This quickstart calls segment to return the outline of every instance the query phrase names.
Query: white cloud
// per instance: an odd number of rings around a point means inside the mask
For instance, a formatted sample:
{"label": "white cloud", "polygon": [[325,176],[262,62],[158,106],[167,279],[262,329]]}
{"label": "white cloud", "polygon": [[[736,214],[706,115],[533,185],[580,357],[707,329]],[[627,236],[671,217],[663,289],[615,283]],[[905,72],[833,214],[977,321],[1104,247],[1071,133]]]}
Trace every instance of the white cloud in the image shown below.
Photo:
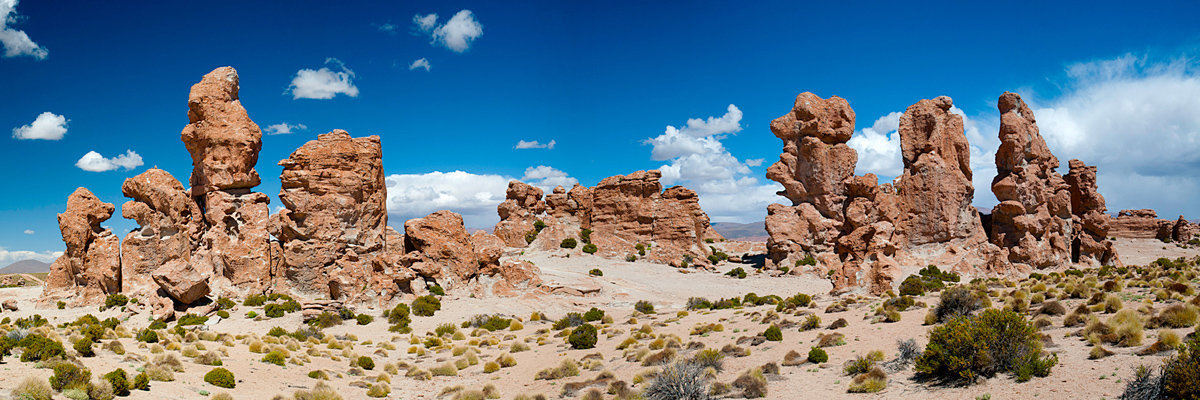
{"label": "white cloud", "polygon": [[67,124],[68,120],[64,116],[55,114],[51,112],[43,112],[30,124],[13,129],[13,138],[19,139],[61,140],[67,131]]}
{"label": "white cloud", "polygon": [[414,61],[409,65],[409,70],[414,70],[420,68],[424,68],[426,72],[431,70],[431,66],[426,58],[421,58]]}
{"label": "white cloud", "polygon": [[740,123],[743,113],[732,103],[723,116],[704,119],[692,118],[682,127],[667,126],[663,134],[646,140],[646,144],[652,145],[651,158],[655,161],[670,161],[659,168],[663,175],[662,182],[666,185],[681,184],[699,193],[701,206],[709,215],[713,221],[732,222],[750,222],[763,219],[767,205],[784,199],[775,193],[782,187],[774,182],[761,183],[749,168],[763,165],[763,160],[757,159],[742,162],[731,154],[722,144],[725,135],[739,132],[742,128]]}
{"label": "white cloud", "polygon": [[1073,64],[1065,69],[1068,80],[1058,97],[1045,100],[1026,95],[1026,100],[1034,110],[1040,130],[1050,148],[1062,162],[1061,172],[1067,172],[1066,161],[1075,157],[1098,168],[1099,190],[1106,196],[1109,211],[1131,208],[1155,208],[1160,215],[1169,216],[1183,214],[1191,218],[1200,215],[1200,206],[1188,199],[1194,199],[1200,184],[1200,66],[1195,59],[1184,58],[1162,61],[1150,61],[1146,56],[1127,55],[1112,59]]}
{"label": "white cloud", "polygon": [[289,134],[300,131],[307,130],[307,126],[303,124],[278,123],[278,124],[269,125],[263,132],[269,135],[276,135]]}
{"label": "white cloud", "polygon": [[294,99],[306,98],[311,99],[330,99],[341,93],[350,97],[356,97],[359,91],[352,81],[355,76],[354,72],[346,67],[341,61],[335,58],[327,58],[325,64],[334,64],[336,71],[324,66],[318,70],[304,69],[299,70],[293,79],[288,89],[293,95]]}
{"label": "white cloud", "polygon": [[877,119],[871,127],[864,128],[853,134],[847,145],[857,151],[858,157],[855,173],[861,175],[872,173],[885,178],[883,180],[900,175],[903,171],[903,165],[898,127],[900,117],[903,112],[892,112]]}
{"label": "white cloud", "polygon": [[110,158],[106,158],[94,151],[90,151],[78,160],[75,165],[82,170],[93,172],[103,172],[122,168],[126,170],[130,170],[143,165],[142,157],[132,150],[128,150],[125,154]]}
{"label": "white cloud", "polygon": [[35,231],[30,229],[25,229],[23,233],[27,235],[31,235],[35,234]]}
{"label": "white cloud", "polygon": [[19,0],[0,0],[0,42],[5,47],[4,57],[8,58],[20,56],[30,56],[40,60],[45,59],[48,55],[48,50],[34,42],[24,31],[15,29],[9,25],[14,24],[20,19],[16,12],[16,7]]}
{"label": "white cloud", "polygon": [[39,252],[23,250],[10,251],[0,246],[0,268],[5,267],[15,262],[30,259],[48,263],[52,263],[56,259],[64,253],[60,251],[47,251]]}
{"label": "white cloud", "polygon": [[[493,226],[499,219],[496,208],[505,198],[506,188],[513,177],[493,174],[475,174],[462,171],[443,172],[435,171],[422,174],[394,174],[386,177],[388,195],[387,206],[395,226],[402,226],[405,220],[422,217],[440,210],[449,210],[463,215],[467,228],[483,228]],[[538,166],[527,169],[522,180],[536,186],[563,184],[568,187],[577,181],[552,167]]]}
{"label": "white cloud", "polygon": [[547,143],[543,144],[536,140],[532,141],[519,140],[518,144],[513,148],[518,149],[553,149],[556,144],[556,140],[551,140]]}
{"label": "white cloud", "polygon": [[561,186],[568,190],[579,181],[562,171],[548,166],[541,165],[536,167],[528,167],[520,180],[531,185],[536,186],[542,189],[544,193],[551,193],[556,186]]}
{"label": "white cloud", "polygon": [[413,22],[419,32],[431,32],[435,27],[439,16],[435,13],[431,13],[426,15],[422,15],[418,14],[413,17]]}
{"label": "white cloud", "polygon": [[[482,25],[474,17],[471,11],[464,9],[455,14],[450,20],[432,31],[432,43],[442,45],[456,52],[462,53],[468,49],[473,41],[483,34]],[[415,19],[419,28],[427,27],[425,18],[432,17],[429,24],[436,23],[436,14],[431,14],[419,20]]]}

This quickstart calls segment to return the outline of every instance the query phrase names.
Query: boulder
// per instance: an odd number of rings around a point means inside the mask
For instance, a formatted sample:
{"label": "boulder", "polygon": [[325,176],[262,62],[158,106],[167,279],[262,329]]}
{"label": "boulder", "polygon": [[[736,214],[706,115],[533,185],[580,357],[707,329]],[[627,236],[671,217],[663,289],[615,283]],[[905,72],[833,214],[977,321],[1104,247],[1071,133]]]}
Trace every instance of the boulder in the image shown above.
{"label": "boulder", "polygon": [[96,304],[104,301],[105,296],[121,291],[121,268],[119,239],[108,228],[103,228],[100,224],[110,218],[115,210],[114,204],[102,202],[87,189],[82,187],[75,190],[68,198],[66,210],[57,216],[66,250],[51,266],[40,302],[45,303],[64,301],[72,305]]}
{"label": "boulder", "polygon": [[411,219],[405,222],[405,247],[412,256],[413,264],[422,263],[419,272],[437,281],[446,289],[451,289],[460,284],[464,284],[479,274],[480,258],[469,235],[466,230],[461,215],[448,211],[439,211],[422,218]]}
{"label": "boulder", "polygon": [[210,290],[209,283],[209,277],[189,266],[186,262],[174,261],[163,265],[156,269],[152,275],[154,282],[158,284],[162,291],[180,303],[187,305],[192,304],[208,295]]}

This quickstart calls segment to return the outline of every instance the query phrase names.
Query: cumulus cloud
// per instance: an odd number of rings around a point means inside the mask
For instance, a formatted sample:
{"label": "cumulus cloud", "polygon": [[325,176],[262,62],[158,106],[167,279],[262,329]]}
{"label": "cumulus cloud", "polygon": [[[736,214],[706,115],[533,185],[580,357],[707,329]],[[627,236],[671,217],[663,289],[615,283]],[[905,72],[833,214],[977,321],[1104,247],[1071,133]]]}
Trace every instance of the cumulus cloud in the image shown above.
{"label": "cumulus cloud", "polygon": [[847,145],[857,151],[858,157],[855,173],[861,175],[868,173],[873,173],[882,177],[894,177],[900,175],[903,171],[903,164],[898,129],[899,119],[903,112],[892,112],[877,119],[871,127],[864,128],[853,134]]}
{"label": "cumulus cloud", "polygon": [[16,23],[20,20],[20,16],[16,12],[16,7],[19,0],[0,0],[0,42],[5,47],[4,58],[10,58],[20,56],[30,56],[40,60],[45,59],[48,55],[48,50],[34,42],[24,31],[15,29],[11,25]]}
{"label": "cumulus cloud", "polygon": [[293,79],[288,89],[292,94],[294,99],[331,99],[340,93],[350,97],[356,97],[359,91],[352,81],[355,76],[354,72],[346,67],[341,61],[335,58],[329,58],[324,62],[336,68],[323,67],[317,70],[307,69],[300,69]]}
{"label": "cumulus cloud", "polygon": [[30,124],[13,129],[13,138],[25,140],[31,139],[50,140],[61,140],[67,131],[67,124],[68,120],[62,115],[57,115],[51,112],[43,112]]}
{"label": "cumulus cloud", "polygon": [[483,33],[482,25],[476,20],[471,11],[465,9],[460,11],[444,24],[428,30],[436,23],[437,15],[433,14],[414,17],[414,21],[421,32],[430,32],[432,39],[431,43],[444,46],[456,52],[461,53],[468,50],[473,41],[480,37]]}
{"label": "cumulus cloud", "polygon": [[75,165],[82,170],[93,172],[103,172],[122,168],[126,170],[130,170],[143,165],[142,157],[132,150],[128,150],[125,154],[110,158],[106,158],[100,154],[94,151],[90,151],[78,160]]}
{"label": "cumulus cloud", "polygon": [[414,61],[409,65],[409,70],[414,70],[422,67],[425,71],[430,71],[431,66],[426,58],[421,58]]}
{"label": "cumulus cloud", "polygon": [[543,144],[536,140],[533,141],[519,140],[518,144],[513,148],[518,149],[553,149],[556,144],[556,140],[551,140],[547,143]]}
{"label": "cumulus cloud", "polygon": [[22,232],[27,235],[31,235],[35,234],[35,231],[30,229],[27,229]]}
{"label": "cumulus cloud", "polygon": [[1098,167],[1099,190],[1105,195],[1110,211],[1128,208],[1154,208],[1167,217],[1183,214],[1194,219],[1200,213],[1200,206],[1191,200],[1200,195],[1200,74],[1200,64],[1193,58],[1183,57],[1171,60],[1153,60],[1149,57],[1129,54],[1111,59],[1072,64],[1066,68],[1067,81],[1061,94],[1049,99],[1041,99],[1031,95],[1023,96],[1034,110],[1041,133],[1063,164],[1059,171],[1066,173],[1066,160],[1076,158]]}
{"label": "cumulus cloud", "polygon": [[40,252],[24,250],[19,250],[11,251],[0,246],[0,268],[7,266],[18,261],[29,260],[35,260],[48,263],[52,263],[56,259],[64,253],[60,251],[44,251]]}
{"label": "cumulus cloud", "polygon": [[713,221],[732,222],[749,222],[764,219],[766,206],[783,198],[775,194],[782,187],[774,182],[761,183],[750,168],[762,165],[763,160],[759,159],[743,161],[734,156],[723,146],[722,141],[728,135],[741,131],[742,111],[731,103],[722,117],[690,118],[683,127],[667,126],[663,134],[643,141],[652,146],[651,158],[656,161],[669,161],[659,168],[663,175],[662,182],[667,185],[681,184],[696,191],[700,196],[701,206],[710,216]]}
{"label": "cumulus cloud", "polygon": [[[468,228],[487,228],[498,222],[496,207],[504,200],[507,187],[513,177],[495,174],[477,174],[461,171],[444,172],[435,171],[422,174],[395,174],[385,177],[388,192],[387,205],[394,226],[402,226],[405,220],[422,217],[438,210],[448,210],[461,214]],[[551,185],[571,186],[577,181],[559,170],[545,166],[529,167],[521,180],[544,188]]]}
{"label": "cumulus cloud", "polygon": [[399,27],[391,23],[385,23],[383,24],[373,24],[379,31],[394,35]]}
{"label": "cumulus cloud", "polygon": [[294,133],[300,131],[307,130],[307,126],[303,124],[278,123],[278,124],[269,125],[263,132],[269,135],[281,135]]}
{"label": "cumulus cloud", "polygon": [[422,15],[418,14],[413,17],[413,22],[418,32],[431,32],[436,26],[438,16],[435,12],[430,14]]}
{"label": "cumulus cloud", "polygon": [[548,166],[541,165],[536,167],[528,167],[520,180],[531,185],[541,188],[545,194],[552,192],[555,187],[561,186],[568,190],[579,181],[562,171]]}

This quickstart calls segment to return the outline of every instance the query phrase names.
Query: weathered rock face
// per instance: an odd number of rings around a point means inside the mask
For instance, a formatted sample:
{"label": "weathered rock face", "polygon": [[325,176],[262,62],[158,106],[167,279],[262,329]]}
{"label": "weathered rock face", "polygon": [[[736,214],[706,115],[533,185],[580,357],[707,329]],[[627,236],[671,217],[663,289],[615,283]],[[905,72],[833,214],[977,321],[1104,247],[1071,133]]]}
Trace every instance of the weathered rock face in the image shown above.
{"label": "weathered rock face", "polygon": [[854,129],[854,114],[845,100],[834,96],[826,100],[809,93],[800,94],[789,113],[771,122],[772,132],[785,143],[780,160],[768,169],[767,178],[781,183],[785,190],[779,193],[794,202],[792,206],[770,204],[767,219],[769,268],[789,268],[795,273],[817,273],[831,278],[836,293],[861,287],[878,294],[891,289],[905,273],[932,263],[963,271],[995,271],[1002,268],[995,261],[1002,251],[988,244],[973,201],[969,152],[960,116],[949,112],[952,103],[948,96],[916,103],[901,117],[899,130],[905,171],[893,184],[879,184],[875,175],[853,176],[857,153],[846,145]]}
{"label": "weathered rock face", "polygon": [[122,217],[138,221],[139,228],[127,234],[121,245],[122,290],[129,295],[140,297],[154,293],[158,287],[150,276],[160,266],[177,263],[187,265],[193,249],[191,229],[199,227],[192,224],[192,202],[182,184],[167,172],[155,167],[126,180],[122,186],[122,194],[133,199],[122,205]]}
{"label": "weathered rock face", "polygon": [[190,123],[182,132],[181,137],[193,159],[193,172],[191,178],[192,196],[199,197],[213,190],[248,189],[258,185],[260,180],[255,168],[261,146],[261,130],[249,117],[238,99],[239,81],[237,71],[230,67],[221,67],[205,75],[202,80],[191,88],[188,102]]}
{"label": "weathered rock face", "polygon": [[1182,215],[1175,221],[1157,218],[1157,213],[1151,209],[1139,209],[1135,210],[1121,210],[1116,218],[1111,218],[1109,224],[1110,229],[1109,236],[1121,238],[1156,239],[1163,240],[1168,239],[1186,242],[1200,235],[1200,227],[1186,220]]}
{"label": "weathered rock face", "polygon": [[478,275],[481,258],[475,247],[471,236],[466,231],[461,215],[448,211],[438,211],[425,217],[408,220],[405,224],[405,249],[409,251],[409,257],[415,259],[412,268],[423,276],[434,279],[446,289],[452,289],[468,281]]}
{"label": "weathered rock face", "polygon": [[699,206],[695,191],[679,186],[662,190],[660,171],[652,170],[608,177],[592,188],[576,185],[568,192],[560,186],[542,200],[542,190],[517,181],[510,182],[506,200],[497,208],[501,218],[494,231],[508,247],[531,247],[547,250],[557,249],[564,238],[575,238],[583,246],[583,230],[591,230],[588,240],[598,248],[597,254],[605,256],[624,256],[637,253],[636,245],[650,245],[645,258],[659,262],[681,261],[685,256],[699,263],[710,253],[703,240],[721,238],[710,226],[708,217]]}
{"label": "weathered rock face", "polygon": [[1122,265],[1109,239],[1109,219],[1104,198],[1098,191],[1095,166],[1087,166],[1081,160],[1069,160],[1069,172],[1065,179],[1069,186],[1074,228],[1074,235],[1072,243],[1072,261],[1089,266],[1112,265]]}
{"label": "weathered rock face", "polygon": [[100,224],[111,217],[115,209],[114,204],[102,202],[88,190],[80,187],[69,196],[66,210],[58,215],[59,226],[66,246],[65,252],[52,265],[46,281],[46,286],[40,301],[44,303],[59,301],[64,301],[72,305],[93,304],[103,301],[106,295],[119,292],[121,288],[121,272],[119,239],[108,229],[103,228]]}
{"label": "weathered rock face", "polygon": [[1040,134],[1032,111],[1017,94],[1007,92],[1000,96],[998,103],[1001,119],[999,135],[1001,143],[995,157],[998,173],[992,184],[992,191],[1000,202],[993,210],[990,237],[992,243],[1009,250],[1008,257],[1011,262],[1041,268],[1066,265],[1071,262],[1070,240],[1074,237],[1072,218],[1072,196],[1067,183],[1055,170],[1060,162],[1050,151]]}
{"label": "weathered rock face", "polygon": [[977,211],[971,204],[974,193],[970,163],[970,149],[964,134],[962,116],[950,112],[952,101],[949,97],[944,96],[931,100],[922,100],[908,108],[900,120],[899,130],[905,172],[896,179],[895,187],[900,198],[902,217],[898,227],[904,231],[911,244],[942,243],[958,239],[966,239],[975,243],[986,240]]}
{"label": "weathered rock face", "polygon": [[283,283],[297,292],[339,298],[356,299],[362,295],[386,293],[386,298],[401,292],[401,285],[405,288],[412,274],[396,273],[402,280],[372,279],[375,275],[391,268],[400,253],[387,253],[388,231],[387,227],[386,192],[379,136],[353,138],[344,130],[335,130],[305,144],[279,163],[282,167],[280,199],[286,208],[271,218],[270,231],[279,239],[281,246]]}

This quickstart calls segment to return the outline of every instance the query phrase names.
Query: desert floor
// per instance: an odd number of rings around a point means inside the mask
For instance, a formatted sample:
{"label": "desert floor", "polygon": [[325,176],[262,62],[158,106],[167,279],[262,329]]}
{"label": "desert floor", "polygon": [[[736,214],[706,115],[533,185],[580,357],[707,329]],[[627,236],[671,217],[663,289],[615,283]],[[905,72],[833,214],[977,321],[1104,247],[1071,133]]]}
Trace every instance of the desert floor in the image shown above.
{"label": "desert floor", "polygon": [[[825,307],[841,299],[826,295],[831,287],[825,278],[797,276],[772,277],[754,273],[742,280],[711,272],[682,273],[666,265],[605,259],[588,255],[553,252],[512,253],[507,256],[530,260],[541,269],[543,281],[554,285],[598,289],[598,293],[582,296],[551,294],[479,299],[453,291],[442,299],[442,309],[433,317],[412,317],[412,334],[390,333],[381,309],[361,307],[355,311],[375,316],[375,322],[360,327],[351,320],[323,331],[338,338],[344,349],[331,349],[329,344],[294,343],[292,361],[283,367],[260,361],[264,354],[251,352],[249,343],[257,341],[276,325],[291,331],[302,326],[300,312],[258,321],[246,317],[246,312],[263,310],[238,304],[230,318],[203,327],[210,332],[227,335],[228,341],[179,342],[162,350],[183,360],[183,370],[170,382],[152,381],[150,391],[132,391],[130,399],[202,399],[211,394],[227,392],[237,399],[269,399],[280,393],[290,399],[294,391],[311,388],[319,381],[308,377],[309,371],[324,370],[331,376],[328,383],[347,399],[367,398],[364,382],[374,383],[386,364],[400,365],[398,373],[389,374],[390,399],[453,398],[453,394],[440,395],[445,388],[459,386],[470,389],[493,385],[502,399],[539,394],[558,399],[566,383],[589,380],[608,370],[618,380],[634,383],[637,375],[659,368],[626,359],[643,349],[653,355],[652,338],[643,339],[626,351],[617,348],[634,330],[649,329],[658,338],[679,340],[678,357],[693,353],[694,341],[714,350],[733,344],[749,350],[749,356],[727,356],[717,381],[730,382],[747,369],[780,362],[790,350],[806,354],[830,323],[843,317],[849,325],[835,330],[845,336],[845,345],[828,347],[828,363],[780,367],[780,374],[768,374],[768,399],[835,398],[926,398],[969,399],[989,395],[993,399],[1020,398],[1077,399],[1117,398],[1137,365],[1158,365],[1162,356],[1134,356],[1141,347],[1106,347],[1117,354],[1098,360],[1088,360],[1089,347],[1081,338],[1070,335],[1080,328],[1063,328],[1063,316],[1052,317],[1053,325],[1042,329],[1054,341],[1046,350],[1058,354],[1059,363],[1049,377],[1018,383],[1009,375],[1000,375],[969,387],[946,387],[914,380],[911,368],[890,374],[886,390],[871,394],[847,394],[850,377],[842,374],[842,363],[873,350],[882,350],[888,360],[895,358],[898,340],[914,338],[923,349],[929,327],[922,324],[929,307],[915,307],[901,313],[901,322],[872,324],[873,311],[883,300],[862,296],[844,312],[825,313]],[[759,335],[769,324],[760,321],[776,309],[772,305],[681,314],[689,297],[722,298],[750,294],[788,296],[803,292],[812,295],[817,306],[806,310],[821,319],[821,327],[814,330],[783,329],[783,341],[737,344],[739,338]],[[485,332],[473,337],[471,328],[461,330],[465,338],[419,356],[409,352],[441,323],[459,324],[475,315],[496,313],[520,318],[523,329]],[[568,312],[583,312],[592,307],[603,309],[614,322],[603,326],[595,349],[572,350],[550,325]],[[89,313],[103,319],[120,315],[117,309],[99,312],[95,307],[66,309],[40,308],[35,304],[41,286],[0,289],[0,301],[16,298],[19,311],[0,314],[13,319],[40,313],[55,327]],[[125,337],[118,338],[127,353],[121,356],[97,346],[95,357],[80,358],[95,377],[119,367],[133,374],[155,355],[150,346]],[[1198,256],[1200,252],[1152,240],[1119,240],[1118,248],[1125,264],[1145,264],[1159,257]],[[224,390],[204,382],[202,376],[212,368],[181,355],[183,349],[200,343],[208,351],[223,349],[222,364],[236,375],[237,387]],[[49,377],[52,371],[7,356],[0,365],[0,398],[27,376]],[[406,368],[428,369],[467,357],[455,354],[455,347],[474,349],[480,362],[457,371],[457,375],[418,380],[404,376]],[[580,375],[552,380],[534,380],[536,372],[559,365],[564,358],[580,362]],[[512,354],[517,365],[486,374],[483,365],[503,354]],[[135,332],[149,325],[148,312],[122,322],[126,331]],[[1127,307],[1138,307],[1146,291],[1128,288],[1122,295]],[[369,371],[354,370],[349,362],[361,355],[373,357],[376,367]],[[655,315],[634,314],[633,304],[641,299],[654,303]],[[691,336],[693,326],[721,323],[723,331]],[[1069,311],[1087,299],[1069,299],[1061,301]],[[778,320],[802,321],[806,316],[781,313]],[[916,298],[918,303],[937,304],[935,294]],[[530,350],[510,353],[512,343],[528,344]],[[550,321],[530,321],[534,311],[543,312]],[[1147,329],[1145,344],[1153,343],[1158,331]],[[587,275],[593,267],[603,270],[602,278]],[[71,354],[68,334],[61,339]],[[1178,329],[1181,337],[1192,329]],[[583,396],[582,390],[567,398]]]}

